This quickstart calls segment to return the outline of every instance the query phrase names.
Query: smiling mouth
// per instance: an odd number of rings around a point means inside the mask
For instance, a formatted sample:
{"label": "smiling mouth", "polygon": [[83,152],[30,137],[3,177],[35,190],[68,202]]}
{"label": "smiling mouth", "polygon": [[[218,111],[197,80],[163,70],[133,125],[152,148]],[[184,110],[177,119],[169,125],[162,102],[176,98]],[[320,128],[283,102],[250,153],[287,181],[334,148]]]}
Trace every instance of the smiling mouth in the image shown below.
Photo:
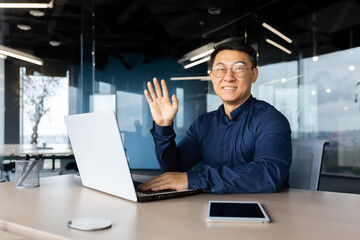
{"label": "smiling mouth", "polygon": [[235,87],[224,87],[221,89],[226,90],[235,90],[237,88]]}

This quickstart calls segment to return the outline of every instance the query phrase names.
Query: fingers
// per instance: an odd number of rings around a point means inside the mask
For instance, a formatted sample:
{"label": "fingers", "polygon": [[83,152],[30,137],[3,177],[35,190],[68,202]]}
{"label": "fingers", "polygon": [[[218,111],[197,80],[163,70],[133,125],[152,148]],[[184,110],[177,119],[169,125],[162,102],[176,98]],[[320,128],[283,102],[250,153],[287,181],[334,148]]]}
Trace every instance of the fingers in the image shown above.
{"label": "fingers", "polygon": [[163,96],[166,98],[170,97],[169,96],[169,95],[166,83],[164,79],[162,79],[161,82],[162,89],[163,91]]}
{"label": "fingers", "polygon": [[153,78],[154,87],[155,87],[156,94],[158,97],[162,97],[162,93],[159,82],[158,82],[157,78]]}
{"label": "fingers", "polygon": [[168,180],[167,182],[166,179],[160,179],[162,180],[153,181],[146,186],[145,189],[145,190],[149,190],[150,189],[154,191],[157,191],[167,189],[172,189],[171,184]]}
{"label": "fingers", "polygon": [[143,190],[148,190],[150,189],[154,191],[162,190],[166,189],[183,190],[187,189],[187,174],[185,173],[172,172],[168,172],[156,177],[138,187]]}
{"label": "fingers", "polygon": [[148,90],[145,89],[144,92],[145,97],[148,103],[151,104],[152,102],[152,100],[149,94]]}
{"label": "fingers", "polygon": [[[150,189],[155,191],[157,190],[161,190],[160,187],[163,186],[167,185],[166,177],[164,180],[163,174],[159,176],[155,177],[147,182],[144,183],[139,186],[140,189],[144,190],[148,190]],[[162,188],[165,189],[167,188]]]}
{"label": "fingers", "polygon": [[149,92],[150,92],[151,97],[154,102],[156,98],[156,95],[154,91],[153,87],[150,81],[147,83],[147,84]]}
{"label": "fingers", "polygon": [[172,96],[172,100],[174,107],[176,107],[177,108],[179,103],[178,99],[176,97],[174,93]]}
{"label": "fingers", "polygon": [[[169,99],[169,94],[166,82],[163,78],[161,81],[161,89],[157,78],[153,78],[154,88],[150,81],[148,82],[147,83],[148,90],[144,90],[144,94],[149,104],[156,100],[157,98],[161,98],[164,97],[165,99]],[[179,102],[175,95],[172,96],[172,101],[174,106],[177,107]],[[155,91],[154,89],[155,86]],[[162,92],[161,90],[162,87]]]}
{"label": "fingers", "polygon": [[[160,98],[164,96],[164,97],[168,97],[169,96],[168,91],[165,80],[163,79],[161,80],[161,84],[163,91],[161,90],[160,85],[156,77],[153,78],[154,88],[150,81],[146,83],[149,90],[148,92],[149,92],[153,101],[157,98]],[[145,94],[146,97],[146,92],[144,92]],[[155,87],[155,92],[154,90]]]}

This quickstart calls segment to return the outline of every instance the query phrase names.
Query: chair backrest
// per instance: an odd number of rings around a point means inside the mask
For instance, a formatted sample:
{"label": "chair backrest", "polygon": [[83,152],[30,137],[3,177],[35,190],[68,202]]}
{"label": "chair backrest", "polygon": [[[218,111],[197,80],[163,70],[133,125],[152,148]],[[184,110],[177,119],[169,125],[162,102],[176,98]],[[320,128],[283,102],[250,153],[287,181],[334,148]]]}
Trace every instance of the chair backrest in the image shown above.
{"label": "chair backrest", "polygon": [[311,190],[318,190],[319,181],[322,163],[323,156],[325,145],[330,143],[326,140],[312,139],[292,139],[292,162],[289,175],[289,182],[290,188],[306,189]]}
{"label": "chair backrest", "polygon": [[3,177],[3,173],[4,169],[3,164],[3,158],[4,157],[0,156],[0,183],[3,182],[5,182],[5,179]]}

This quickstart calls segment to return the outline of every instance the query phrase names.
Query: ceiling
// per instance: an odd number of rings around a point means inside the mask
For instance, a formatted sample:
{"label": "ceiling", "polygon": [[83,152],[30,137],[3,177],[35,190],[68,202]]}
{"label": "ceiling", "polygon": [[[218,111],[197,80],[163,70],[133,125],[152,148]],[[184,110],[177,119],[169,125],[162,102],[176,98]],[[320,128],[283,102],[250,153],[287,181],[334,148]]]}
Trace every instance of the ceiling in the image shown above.
{"label": "ceiling", "polygon": [[[322,54],[358,46],[360,46],[360,1],[343,1],[327,0],[325,6],[321,1],[295,0],[290,2],[283,0],[254,0],[250,1],[228,0],[205,0],[201,1],[187,0],[136,0],[132,1],[114,0],[54,0],[54,8],[42,10],[46,15],[40,17],[36,17],[30,14],[28,9],[6,9],[0,10],[0,29],[2,37],[2,45],[27,52],[41,58],[46,62],[73,64],[80,64],[81,37],[82,29],[85,29],[83,37],[85,43],[90,43],[94,35],[96,54],[96,66],[101,69],[105,67],[109,55],[117,57],[130,69],[125,57],[127,53],[135,53],[143,55],[143,63],[152,62],[168,54],[177,59],[188,52],[210,42],[218,42],[230,37],[239,37],[244,38],[246,32],[248,42],[254,45],[260,51],[260,63],[265,64],[287,60],[297,59],[300,53],[305,57],[310,57],[314,54]],[[271,32],[261,26],[264,21],[292,39],[293,43],[288,43]],[[291,55],[287,54],[265,42],[266,38],[271,39],[292,51]],[[30,1],[7,0],[3,2],[40,2],[47,3],[51,0],[34,0]],[[18,29],[17,24],[23,24],[31,26],[31,30],[25,31]],[[61,45],[56,47],[48,44],[50,40],[60,41]]]}

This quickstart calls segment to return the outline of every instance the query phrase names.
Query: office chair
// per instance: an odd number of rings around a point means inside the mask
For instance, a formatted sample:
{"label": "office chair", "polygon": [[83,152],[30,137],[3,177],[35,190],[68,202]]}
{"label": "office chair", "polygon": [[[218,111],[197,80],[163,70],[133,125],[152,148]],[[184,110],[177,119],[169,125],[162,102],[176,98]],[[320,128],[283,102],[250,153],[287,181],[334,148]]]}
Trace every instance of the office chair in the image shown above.
{"label": "office chair", "polygon": [[310,139],[292,139],[292,162],[289,174],[289,182],[290,188],[306,189],[311,190],[318,190],[319,181],[321,169],[323,156],[325,145],[329,144],[328,140]]}
{"label": "office chair", "polygon": [[6,182],[10,181],[10,175],[11,173],[15,173],[15,162],[10,160],[6,160],[2,157],[0,157],[0,182]]}
{"label": "office chair", "polygon": [[3,177],[4,170],[3,161],[3,157],[0,157],[0,183],[3,182],[7,181],[5,180],[7,179]]}

